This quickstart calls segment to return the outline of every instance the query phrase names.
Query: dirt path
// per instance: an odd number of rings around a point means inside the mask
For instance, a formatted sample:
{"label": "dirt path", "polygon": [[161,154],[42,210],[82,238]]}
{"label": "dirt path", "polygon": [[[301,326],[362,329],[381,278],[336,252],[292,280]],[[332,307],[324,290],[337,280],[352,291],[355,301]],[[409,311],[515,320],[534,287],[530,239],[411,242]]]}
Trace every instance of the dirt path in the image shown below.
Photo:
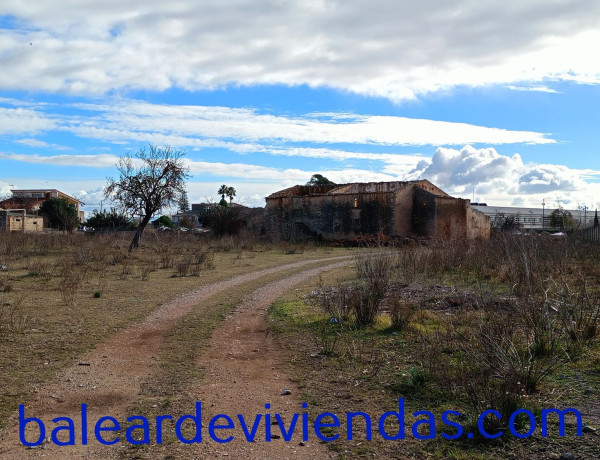
{"label": "dirt path", "polygon": [[[9,422],[10,429],[3,436],[0,451],[0,459],[22,459],[39,457],[52,458],[105,458],[117,450],[104,447],[96,442],[93,432],[93,426],[88,428],[90,443],[86,446],[81,446],[81,404],[86,403],[88,407],[88,418],[92,423],[101,416],[109,415],[121,421],[127,418],[126,408],[140,396],[140,384],[150,376],[158,365],[157,357],[165,337],[176,321],[185,315],[196,305],[216,294],[265,276],[318,263],[328,263],[349,257],[334,257],[322,259],[297,262],[236,276],[220,282],[205,286],[184,294],[170,302],[161,306],[144,320],[119,331],[99,344],[96,348],[80,358],[78,363],[60,372],[55,381],[41,386],[35,390],[35,398],[26,403],[25,416],[41,418],[51,430],[57,425],[50,421],[59,416],[71,418],[75,423],[75,446],[57,446],[52,443],[46,443],[33,449],[26,448],[19,441],[17,416]],[[38,438],[39,431],[32,422],[26,431],[26,438],[31,442]]]}
{"label": "dirt path", "polygon": [[[234,420],[235,428],[226,434],[218,433],[221,439],[233,434],[234,438],[230,443],[220,444],[209,439],[197,445],[195,458],[213,458],[223,456],[235,459],[258,458],[284,459],[289,458],[310,459],[329,458],[330,454],[313,434],[307,442],[302,442],[301,422],[302,406],[301,393],[296,384],[288,379],[283,370],[284,354],[274,343],[266,322],[266,313],[270,305],[280,296],[295,286],[325,271],[345,266],[351,262],[342,262],[309,270],[266,285],[252,293],[235,311],[233,315],[213,333],[209,348],[198,364],[206,367],[206,379],[191,393],[206,406],[202,415],[207,420],[219,414],[227,414]],[[248,442],[236,414],[241,414],[250,427],[258,414],[267,414],[274,420],[276,413],[280,414],[286,430],[289,430],[293,414],[300,413],[291,441],[285,443],[278,425],[270,426],[274,438],[269,442],[264,441],[266,428],[263,415],[254,442]],[[282,395],[284,388],[292,393]],[[265,409],[267,402],[271,409]]]}

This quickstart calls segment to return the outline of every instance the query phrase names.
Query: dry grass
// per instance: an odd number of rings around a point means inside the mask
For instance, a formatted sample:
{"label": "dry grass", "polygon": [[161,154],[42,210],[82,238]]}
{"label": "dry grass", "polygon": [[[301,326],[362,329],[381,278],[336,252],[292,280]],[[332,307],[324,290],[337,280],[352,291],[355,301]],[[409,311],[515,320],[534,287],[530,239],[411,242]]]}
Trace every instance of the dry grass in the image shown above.
{"label": "dry grass", "polygon": [[[593,426],[599,425],[597,395],[600,391],[600,336],[600,247],[579,241],[549,237],[501,235],[486,242],[429,242],[427,246],[397,248],[392,268],[387,262],[371,263],[372,271],[360,270],[353,279],[323,281],[317,286],[306,286],[307,297],[289,296],[271,309],[272,323],[282,343],[296,343],[288,359],[295,364],[289,369],[305,388],[304,400],[316,406],[314,413],[356,411],[379,414],[394,407],[399,397],[406,399],[407,413],[427,409],[438,415],[450,409],[466,414],[461,420],[465,433],[476,430],[477,413],[492,407],[503,414],[502,422],[486,421],[488,432],[505,427],[508,415],[518,408],[528,408],[538,415],[541,408],[576,407],[584,416],[584,421]],[[437,440],[416,443],[410,436],[399,445],[379,440],[359,445],[357,441],[330,443],[330,448],[345,458],[363,455],[392,458],[547,458],[550,453],[570,452],[578,458],[595,458],[598,440],[592,433],[577,439],[571,425],[569,437],[559,438],[554,425],[550,439],[538,435],[518,442],[510,436],[491,443],[478,436],[453,441]],[[386,268],[390,287],[373,320],[366,325],[351,308],[353,287],[386,277],[374,277],[378,266]],[[344,318],[340,323],[330,324],[330,318]]]}
{"label": "dry grass", "polygon": [[[323,251],[313,249],[297,254],[288,254],[282,249],[230,238],[221,240],[206,240],[193,235],[167,235],[148,232],[139,249],[128,255],[130,234],[87,235],[83,234],[61,235],[0,234],[0,264],[9,267],[0,272],[0,428],[6,423],[8,415],[16,410],[17,405],[26,401],[37,385],[50,379],[61,368],[69,364],[103,338],[145,316],[159,305],[186,290],[251,271],[305,259],[323,257]],[[183,265],[175,267],[176,260]],[[232,262],[232,252],[237,255]]]}

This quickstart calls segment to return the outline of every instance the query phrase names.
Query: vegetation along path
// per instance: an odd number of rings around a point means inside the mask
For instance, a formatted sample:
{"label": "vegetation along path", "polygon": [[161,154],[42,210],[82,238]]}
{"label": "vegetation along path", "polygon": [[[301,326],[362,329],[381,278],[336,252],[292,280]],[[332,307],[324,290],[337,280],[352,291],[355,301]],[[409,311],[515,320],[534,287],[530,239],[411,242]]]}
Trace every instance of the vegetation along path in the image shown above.
{"label": "vegetation along path", "polygon": [[[38,388],[35,397],[25,405],[25,417],[39,417],[47,426],[46,436],[50,437],[50,430],[58,425],[51,422],[54,417],[68,417],[75,422],[75,446],[57,446],[51,441],[34,448],[24,447],[19,441],[16,416],[0,445],[0,458],[100,458],[115,457],[127,447],[123,432],[119,433],[104,432],[103,437],[109,440],[119,435],[122,441],[110,447],[101,446],[95,439],[93,424],[101,417],[109,415],[123,422],[130,415],[129,408],[140,398],[143,383],[160,368],[159,358],[164,341],[176,322],[187,314],[197,305],[218,294],[244,284],[260,282],[261,278],[299,270],[308,265],[321,264],[316,268],[305,270],[259,289],[237,308],[237,312],[216,331],[203,361],[208,360],[208,381],[196,387],[197,399],[214,405],[214,410],[229,414],[247,413],[247,419],[252,422],[256,413],[264,412],[265,401],[277,402],[285,384],[292,393],[286,400],[286,411],[299,412],[300,402],[296,400],[297,390],[278,372],[277,355],[269,339],[263,317],[266,307],[290,287],[322,272],[351,264],[350,257],[331,257],[323,259],[302,261],[235,276],[223,281],[203,286],[182,295],[160,307],[143,320],[117,332],[81,358],[76,364],[62,371],[55,380]],[[288,445],[272,443],[257,448],[257,443],[232,443],[231,456],[255,457],[250,450],[256,449],[270,458],[269,449],[276,449],[275,457],[281,458],[290,449]],[[88,435],[89,445],[81,446],[81,403],[87,403]],[[27,426],[26,437],[29,442],[37,440],[40,432],[34,422]],[[201,458],[216,450],[213,444],[203,443],[197,455]],[[306,448],[305,456],[318,457],[316,446],[302,446]],[[57,439],[67,440],[68,431],[64,429]],[[151,442],[154,442],[155,426],[151,426]],[[203,417],[204,423],[213,414],[209,411]],[[191,407],[187,413],[194,414],[195,408]],[[167,429],[172,434],[174,422]]]}

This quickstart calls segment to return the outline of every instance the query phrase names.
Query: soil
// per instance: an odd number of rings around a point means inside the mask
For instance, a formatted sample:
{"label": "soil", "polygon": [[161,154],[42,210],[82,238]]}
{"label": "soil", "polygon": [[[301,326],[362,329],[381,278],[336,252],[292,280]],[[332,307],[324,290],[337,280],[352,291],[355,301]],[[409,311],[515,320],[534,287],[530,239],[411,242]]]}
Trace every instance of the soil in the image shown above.
{"label": "soil", "polygon": [[[24,447],[19,440],[17,414],[8,424],[10,428],[2,437],[0,451],[1,459],[52,458],[119,458],[119,452],[128,444],[124,440],[112,446],[102,446],[94,438],[93,425],[101,416],[109,415],[123,422],[129,415],[126,408],[142,397],[141,385],[158,367],[161,346],[173,325],[196,305],[218,293],[239,285],[251,282],[265,276],[318,263],[322,265],[269,284],[257,290],[233,312],[231,316],[215,331],[209,347],[199,365],[205,363],[207,377],[192,388],[207,413],[202,415],[204,422],[217,413],[228,414],[237,421],[237,414],[242,413],[251,424],[256,414],[265,413],[265,403],[271,402],[273,414],[280,413],[287,428],[290,421],[287,415],[301,411],[300,392],[283,371],[283,353],[274,346],[265,321],[265,313],[270,304],[293,286],[321,273],[353,263],[348,257],[332,257],[324,259],[298,262],[241,275],[188,292],[161,306],[142,321],[116,332],[68,368],[61,371],[54,381],[33,389],[33,397],[25,406],[25,416],[40,418],[51,429],[58,426],[50,421],[56,417],[69,417],[75,422],[75,446],[58,446],[48,440],[36,448]],[[313,441],[300,445],[276,439],[269,443],[264,442],[264,422],[253,443],[236,439],[228,444],[205,442],[195,445],[180,445],[183,458],[211,458],[217,454],[233,458],[328,458],[327,449]],[[89,445],[81,446],[81,403],[87,403]],[[39,432],[34,422],[27,426],[26,437],[30,443],[38,438]],[[290,395],[282,395],[284,387],[290,391]],[[272,433],[280,434],[277,426]],[[110,440],[110,433],[103,436]],[[46,437],[51,435],[47,428]]]}

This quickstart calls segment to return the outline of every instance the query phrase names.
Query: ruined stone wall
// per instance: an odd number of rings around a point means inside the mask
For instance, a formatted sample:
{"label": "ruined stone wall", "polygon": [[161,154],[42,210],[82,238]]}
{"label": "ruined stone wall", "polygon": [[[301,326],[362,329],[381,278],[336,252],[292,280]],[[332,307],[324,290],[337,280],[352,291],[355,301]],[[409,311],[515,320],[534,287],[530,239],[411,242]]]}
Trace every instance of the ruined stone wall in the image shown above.
{"label": "ruined stone wall", "polygon": [[392,234],[399,236],[407,236],[413,233],[413,217],[412,219],[414,202],[414,187],[410,186],[411,187],[405,187],[396,191],[394,199],[394,221]]}
{"label": "ruined stone wall", "polygon": [[438,187],[433,184],[427,180],[418,180],[420,181],[416,181],[415,186],[428,192],[433,194],[434,195],[439,196],[448,197],[449,195]]}
{"label": "ruined stone wall", "polygon": [[419,187],[413,188],[414,198],[412,214],[412,233],[416,235],[433,237],[436,236],[436,232],[437,200],[435,195]]}
{"label": "ruined stone wall", "polygon": [[267,234],[274,238],[287,238],[285,234],[285,228],[288,221],[291,208],[291,198],[287,197],[279,197],[275,198],[270,198],[266,200],[265,217],[265,226]]}
{"label": "ruined stone wall", "polygon": [[444,239],[459,238],[466,238],[468,235],[467,228],[469,221],[467,218],[467,209],[470,208],[469,201],[464,199],[447,197],[436,197],[436,205],[437,209],[435,223],[435,237]]}
{"label": "ruined stone wall", "polygon": [[311,237],[327,239],[336,239],[351,238],[361,234],[373,234],[381,231],[387,234],[393,233],[394,211],[393,207],[394,197],[392,193],[382,192],[383,193],[317,195],[271,198],[267,199],[266,216],[266,222],[267,232],[275,237],[286,238],[296,238]]}
{"label": "ruined stone wall", "polygon": [[441,238],[464,238],[473,239],[482,238],[486,239],[490,237],[490,217],[479,211],[471,208],[470,204],[470,200],[450,197],[437,197],[437,204],[436,227],[436,237]]}
{"label": "ruined stone wall", "polygon": [[491,229],[491,224],[490,217],[478,210],[469,207],[467,212],[468,232],[468,238],[475,239],[487,239],[490,237]]}
{"label": "ruined stone wall", "polygon": [[273,237],[286,239],[297,238],[341,239],[354,238],[359,235],[371,235],[381,232],[387,235],[400,236],[414,235],[438,238],[489,238],[489,219],[483,213],[471,209],[469,200],[451,197],[428,181],[424,180],[392,188],[390,183],[360,184],[352,184],[323,193],[306,193],[299,185],[293,188],[294,195],[288,196],[275,194],[267,198],[267,204],[265,212],[265,225],[267,233]]}

